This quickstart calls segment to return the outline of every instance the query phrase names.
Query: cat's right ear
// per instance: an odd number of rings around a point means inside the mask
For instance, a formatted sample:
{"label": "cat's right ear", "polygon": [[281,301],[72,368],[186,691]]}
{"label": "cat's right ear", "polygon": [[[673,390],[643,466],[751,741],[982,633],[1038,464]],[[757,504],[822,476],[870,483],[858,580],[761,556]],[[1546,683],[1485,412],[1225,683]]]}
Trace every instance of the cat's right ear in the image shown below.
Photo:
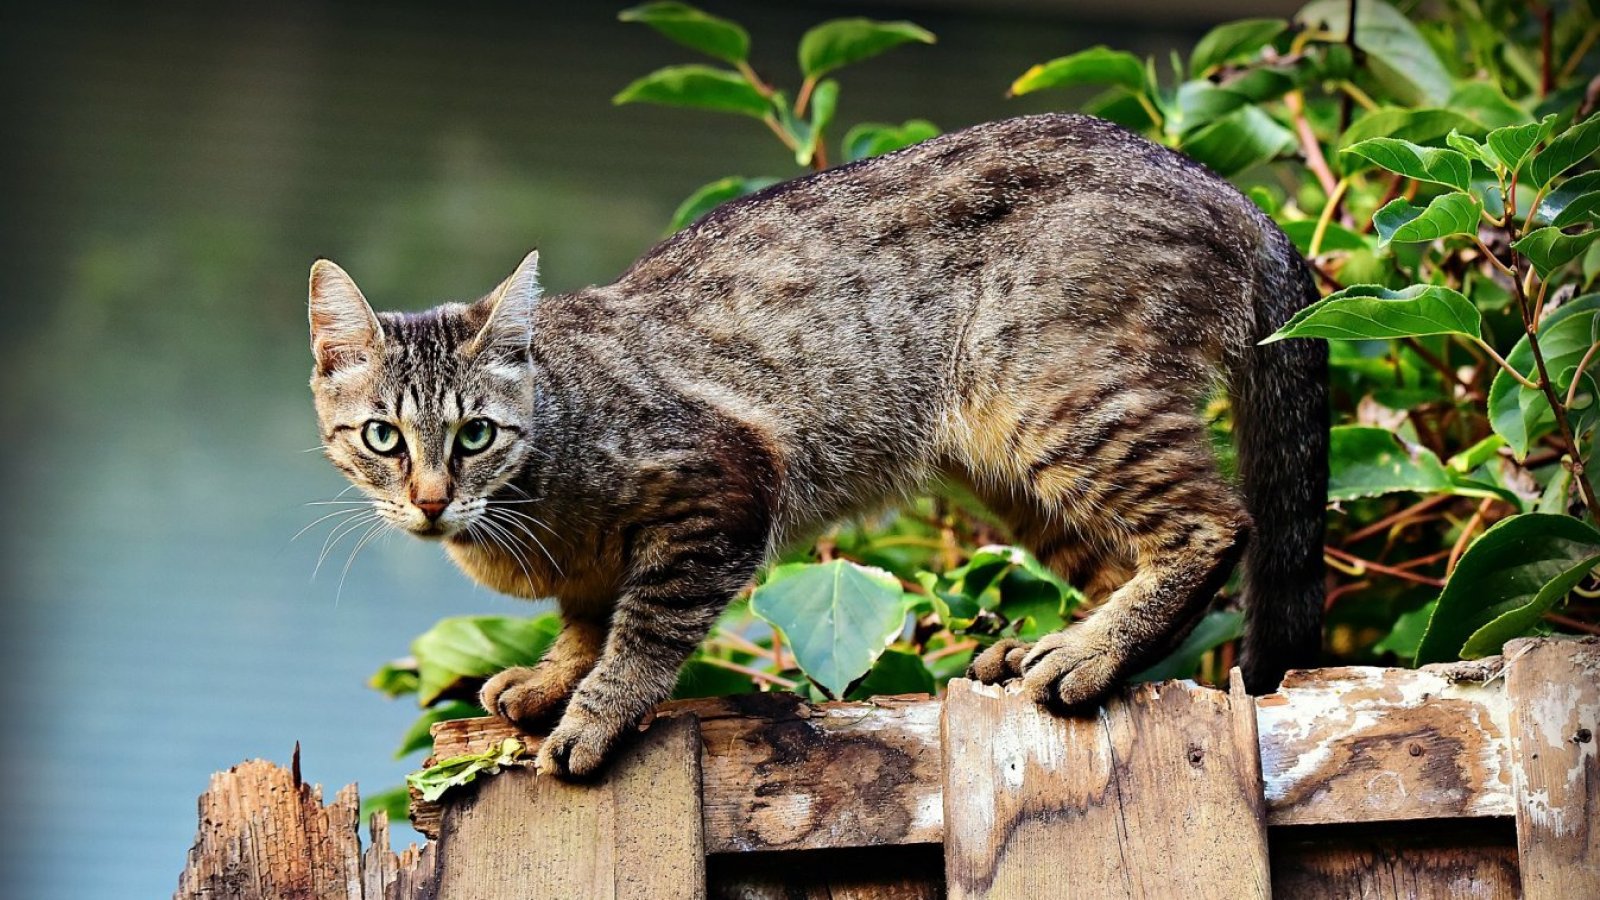
{"label": "cat's right ear", "polygon": [[344,366],[364,362],[377,350],[382,332],[377,317],[355,283],[345,271],[329,260],[319,259],[311,266],[309,288],[309,313],[312,348],[318,373],[325,376]]}

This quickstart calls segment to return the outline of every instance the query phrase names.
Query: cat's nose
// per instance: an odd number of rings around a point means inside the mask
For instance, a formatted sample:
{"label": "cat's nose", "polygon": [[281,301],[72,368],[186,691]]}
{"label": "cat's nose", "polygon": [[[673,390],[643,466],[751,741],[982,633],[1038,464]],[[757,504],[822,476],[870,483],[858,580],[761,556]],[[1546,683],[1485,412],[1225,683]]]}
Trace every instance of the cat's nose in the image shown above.
{"label": "cat's nose", "polygon": [[448,505],[450,501],[446,499],[416,499],[412,501],[415,506],[425,514],[430,521],[436,520]]}

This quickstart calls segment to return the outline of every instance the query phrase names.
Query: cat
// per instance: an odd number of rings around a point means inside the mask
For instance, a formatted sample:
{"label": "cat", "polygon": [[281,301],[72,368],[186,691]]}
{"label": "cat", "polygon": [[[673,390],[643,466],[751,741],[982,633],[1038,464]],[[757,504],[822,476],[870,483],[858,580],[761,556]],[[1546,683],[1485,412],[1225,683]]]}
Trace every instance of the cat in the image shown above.
{"label": "cat", "polygon": [[[311,268],[312,387],[327,455],[394,526],[437,540],[475,581],[508,595],[557,599],[564,626],[542,662],[493,675],[479,695],[485,710],[528,728],[555,726],[537,753],[540,769],[570,779],[594,775],[623,736],[672,691],[679,668],[724,608],[780,546],[852,514],[889,504],[939,476],[970,486],[1039,558],[1102,605],[1085,621],[1030,645],[1002,640],[975,657],[969,675],[986,683],[1020,678],[1026,695],[1061,711],[1088,706],[1183,637],[1243,558],[1247,625],[1241,662],[1251,691],[1270,691],[1290,664],[1313,665],[1320,650],[1328,426],[1326,345],[1316,341],[1258,343],[1318,296],[1304,260],[1271,220],[1227,182],[1181,155],[1095,117],[1051,113],[985,124],[772,187],[722,206],[647,252],[613,284],[542,298],[535,251],[485,299],[414,313],[375,314],[349,275],[326,259]],[[1239,486],[1219,472],[1200,405],[1220,385],[1232,397]]]}

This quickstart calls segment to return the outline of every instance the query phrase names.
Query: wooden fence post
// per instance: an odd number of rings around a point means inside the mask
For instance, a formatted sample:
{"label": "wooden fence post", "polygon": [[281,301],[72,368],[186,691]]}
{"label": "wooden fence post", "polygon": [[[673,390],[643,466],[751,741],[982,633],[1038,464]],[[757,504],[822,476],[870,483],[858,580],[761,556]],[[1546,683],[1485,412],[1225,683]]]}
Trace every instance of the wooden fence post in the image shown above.
{"label": "wooden fence post", "polygon": [[1578,641],[1533,639],[1509,642],[1505,648],[1508,705],[1510,712],[1509,745],[1516,806],[1515,817],[1524,896],[1530,900],[1565,900],[1600,897],[1600,762],[1596,762],[1600,736],[1600,641],[1590,638]]}
{"label": "wooden fence post", "polygon": [[485,780],[476,791],[445,803],[439,843],[439,900],[523,900],[534,897],[618,900],[674,900],[706,896],[704,844],[702,830],[699,728],[693,717],[660,718],[615,760],[600,783],[575,786],[525,769],[510,770]]}
{"label": "wooden fence post", "polygon": [[1092,718],[1058,718],[1011,690],[952,680],[944,703],[943,738],[946,879],[950,897],[992,900],[1044,900],[1055,897],[1268,897],[1270,893],[1264,804],[1251,699],[1238,690],[1231,695],[1181,682],[1136,686],[1122,692]]}

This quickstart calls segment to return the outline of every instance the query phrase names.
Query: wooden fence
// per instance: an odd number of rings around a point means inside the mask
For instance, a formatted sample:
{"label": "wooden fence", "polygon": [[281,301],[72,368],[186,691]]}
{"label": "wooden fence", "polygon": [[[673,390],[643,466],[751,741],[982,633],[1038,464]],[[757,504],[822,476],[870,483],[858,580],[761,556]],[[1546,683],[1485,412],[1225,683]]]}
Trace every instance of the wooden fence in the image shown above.
{"label": "wooden fence", "polygon": [[[1427,670],[1336,668],[1293,673],[1278,693],[1258,698],[1174,682],[1129,687],[1092,718],[1056,718],[1003,689],[953,681],[944,699],[905,697],[815,705],[780,693],[668,704],[597,785],[574,786],[515,768],[414,811],[416,824],[432,841],[396,856],[381,820],[364,855],[359,850],[355,789],[346,787],[329,806],[295,774],[258,761],[218,775],[201,801],[201,832],[180,883],[178,897],[500,900],[504,898],[985,898],[1518,897],[1578,900],[1600,897],[1600,640],[1513,641],[1499,660]],[[494,719],[471,719],[434,726],[436,755],[476,752],[517,734]]]}

